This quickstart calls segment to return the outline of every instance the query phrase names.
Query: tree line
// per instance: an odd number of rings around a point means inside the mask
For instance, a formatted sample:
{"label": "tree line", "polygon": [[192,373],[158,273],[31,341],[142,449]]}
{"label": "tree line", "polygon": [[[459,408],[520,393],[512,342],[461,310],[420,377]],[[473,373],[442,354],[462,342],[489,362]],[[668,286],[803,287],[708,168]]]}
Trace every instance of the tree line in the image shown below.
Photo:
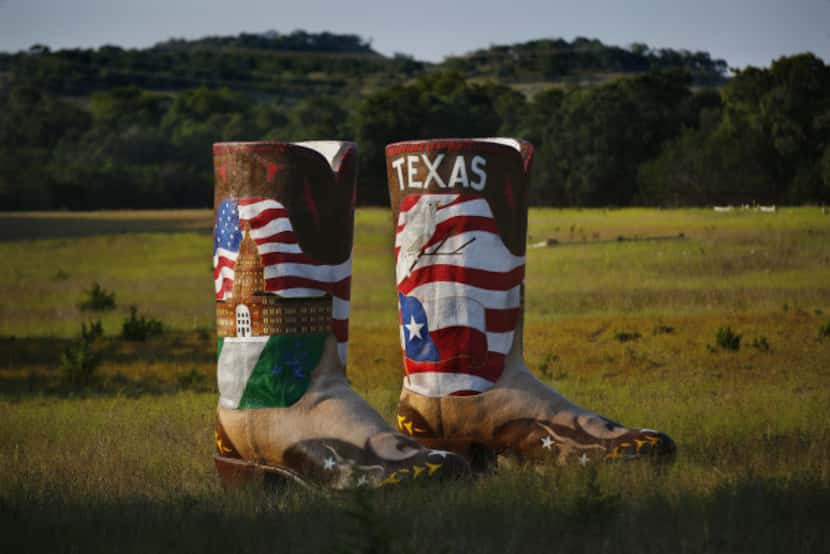
{"label": "tree line", "polygon": [[[591,85],[550,83],[544,91],[529,97],[502,81],[473,79],[458,68],[426,67],[408,57],[380,58],[385,78],[354,80],[361,87],[336,94],[308,91],[290,101],[242,88],[204,85],[172,91],[145,88],[132,83],[80,95],[69,95],[60,84],[47,86],[22,73],[16,62],[0,63],[0,207],[4,210],[207,207],[212,203],[211,143],[230,140],[302,140],[336,138],[357,141],[360,150],[359,203],[386,204],[384,145],[406,139],[507,135],[525,138],[535,143],[537,154],[532,177],[531,201],[537,205],[586,206],[623,206],[635,204],[674,206],[714,203],[797,203],[830,201],[830,66],[810,53],[776,59],[770,67],[739,70],[719,88],[696,86],[697,79],[687,67],[660,67]],[[54,61],[52,53],[26,53],[28,66]],[[389,69],[408,65],[410,73]]]}

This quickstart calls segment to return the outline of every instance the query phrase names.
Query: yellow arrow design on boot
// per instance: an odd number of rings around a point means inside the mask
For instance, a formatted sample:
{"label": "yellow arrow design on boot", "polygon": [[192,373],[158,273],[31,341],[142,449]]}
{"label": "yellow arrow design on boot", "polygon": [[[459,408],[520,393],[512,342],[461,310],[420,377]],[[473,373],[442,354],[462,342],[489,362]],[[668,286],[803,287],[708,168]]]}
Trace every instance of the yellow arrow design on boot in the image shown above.
{"label": "yellow arrow design on boot", "polygon": [[441,468],[443,464],[432,464],[428,462],[425,463],[429,471],[428,475],[430,476],[432,475]]}
{"label": "yellow arrow design on boot", "polygon": [[386,477],[383,481],[381,481],[379,485],[382,486],[393,484],[398,484],[402,481],[397,477],[397,472],[393,472]]}

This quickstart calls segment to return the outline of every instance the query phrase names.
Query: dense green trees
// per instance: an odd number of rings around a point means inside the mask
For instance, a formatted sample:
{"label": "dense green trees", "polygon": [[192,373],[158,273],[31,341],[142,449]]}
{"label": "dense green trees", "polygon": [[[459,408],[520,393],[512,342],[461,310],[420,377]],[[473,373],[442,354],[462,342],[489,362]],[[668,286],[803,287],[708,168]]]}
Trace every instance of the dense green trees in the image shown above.
{"label": "dense green trees", "polygon": [[[699,204],[714,202],[830,202],[830,67],[811,53],[778,59],[768,68],[739,70],[720,90],[694,85],[723,73],[722,64],[703,54],[652,50],[641,44],[624,51],[591,40],[539,41],[484,51],[431,68],[402,54],[388,59],[372,53],[366,42],[349,35],[294,35],[215,37],[193,42],[173,41],[142,52],[113,47],[52,53],[39,46],[26,53],[0,56],[0,209],[73,209],[208,206],[212,203],[211,143],[228,140],[305,140],[337,137],[357,141],[360,149],[359,203],[386,203],[384,147],[389,142],[418,138],[509,135],[527,138],[538,148],[530,196],[534,203],[562,205]],[[587,71],[581,63],[629,74],[624,77],[592,80],[592,85],[549,83],[532,97],[518,92],[517,76]],[[312,54],[284,53],[306,47]],[[504,73],[500,80],[482,77]]]}
{"label": "dense green trees", "polygon": [[830,143],[830,68],[811,53],[777,59],[768,69],[749,68],[738,72],[722,90],[723,107],[703,111],[698,129],[688,128],[665,147],[659,157],[643,165],[640,174],[642,193],[640,201],[648,203],[686,204],[707,201],[742,203],[755,202],[830,202],[830,176],[827,172],[827,150]]}
{"label": "dense green trees", "polygon": [[560,94],[549,94],[534,101],[529,108],[532,112],[538,104],[545,104],[540,110],[545,116],[538,141],[541,146],[535,182],[534,198],[537,202],[576,205],[626,205],[632,203],[638,192],[637,172],[640,165],[658,154],[664,142],[678,134],[683,127],[693,121],[702,101],[688,89],[688,75],[673,73],[655,73],[636,78],[616,81],[600,87],[572,89]]}

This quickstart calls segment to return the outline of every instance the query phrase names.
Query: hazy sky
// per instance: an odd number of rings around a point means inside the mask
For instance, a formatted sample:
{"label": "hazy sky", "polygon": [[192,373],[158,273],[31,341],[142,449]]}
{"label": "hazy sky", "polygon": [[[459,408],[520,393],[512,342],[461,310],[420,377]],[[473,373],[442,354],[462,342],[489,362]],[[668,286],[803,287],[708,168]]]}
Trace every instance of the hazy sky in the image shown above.
{"label": "hazy sky", "polygon": [[53,48],[86,47],[114,44],[126,47],[145,47],[172,37],[196,38],[206,35],[225,35],[274,29],[284,33],[299,29],[359,34],[372,39],[374,48],[384,54],[403,52],[424,60],[440,61],[443,57],[489,46],[538,38],[583,36],[622,46],[635,42],[646,42],[649,46],[709,51],[713,57],[725,58],[731,66],[768,65],[772,58],[809,50],[830,62],[830,0],[458,0],[383,1],[261,0],[0,0],[0,51],[18,51],[39,42]]}

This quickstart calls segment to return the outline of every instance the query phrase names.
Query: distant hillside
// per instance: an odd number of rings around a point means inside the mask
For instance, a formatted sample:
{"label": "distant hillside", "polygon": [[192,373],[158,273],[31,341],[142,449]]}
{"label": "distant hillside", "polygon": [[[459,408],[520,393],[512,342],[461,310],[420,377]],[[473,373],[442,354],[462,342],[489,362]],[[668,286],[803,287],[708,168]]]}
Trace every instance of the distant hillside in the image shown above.
{"label": "distant hillside", "polygon": [[238,48],[283,51],[331,53],[365,54],[379,56],[371,47],[371,42],[357,35],[349,34],[335,34],[327,32],[317,33],[310,33],[301,30],[297,30],[289,34],[283,34],[273,30],[262,33],[242,33],[236,36],[210,36],[195,40],[173,39],[159,43],[153,48],[160,49],[183,48]]}
{"label": "distant hillside", "polygon": [[95,49],[69,49],[50,51],[47,47],[36,45],[27,52],[0,55],[0,71],[10,80],[59,95],[84,96],[94,92],[129,86],[158,91],[179,91],[204,86],[211,88],[227,87],[241,92],[291,101],[308,96],[363,93],[365,86],[376,87],[403,76],[413,76],[423,70],[425,64],[409,59],[384,57],[372,50],[369,42],[358,36],[296,31],[287,35],[271,32],[260,34],[242,34],[232,37],[208,37],[196,40],[173,39],[145,49],[124,49],[117,46],[105,46]]}
{"label": "distant hillside", "polygon": [[667,49],[654,50],[641,43],[636,43],[627,48],[606,45],[598,40],[579,37],[572,42],[561,39],[534,40],[518,44],[493,46],[472,52],[462,56],[448,58],[442,65],[470,77],[485,77],[508,83],[574,81],[583,84],[604,81],[622,74],[636,74],[656,70],[680,69],[688,72],[696,85],[719,85],[724,82],[728,66],[725,60],[711,58],[709,53]]}
{"label": "distant hillside", "polygon": [[296,31],[286,35],[271,31],[266,33],[208,37],[195,40],[172,39],[145,49],[124,49],[117,46],[105,46],[95,49],[67,49],[55,51],[36,45],[26,52],[0,55],[0,82],[12,80],[56,95],[79,96],[129,86],[158,91],[180,91],[202,86],[213,88],[225,87],[260,98],[272,98],[289,103],[308,96],[333,95],[359,96],[438,70],[455,70],[468,78],[492,80],[521,89],[524,83],[599,83],[621,76],[666,69],[686,70],[698,85],[721,85],[728,65],[724,60],[712,60],[708,53],[652,49],[637,43],[628,49],[605,45],[597,40],[578,38],[571,42],[560,39],[535,40],[519,44],[492,47],[431,64],[403,55],[385,57],[374,51],[369,41],[353,34],[311,33]]}

